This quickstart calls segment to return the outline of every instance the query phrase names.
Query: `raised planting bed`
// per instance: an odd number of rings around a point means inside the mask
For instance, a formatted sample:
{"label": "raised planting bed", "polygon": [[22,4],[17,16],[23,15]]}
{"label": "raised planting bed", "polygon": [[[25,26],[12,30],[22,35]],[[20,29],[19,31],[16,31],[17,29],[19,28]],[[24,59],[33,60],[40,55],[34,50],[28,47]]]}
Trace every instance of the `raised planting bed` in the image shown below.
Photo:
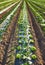
{"label": "raised planting bed", "polygon": [[[26,4],[24,0],[24,4],[21,11],[18,21],[18,45],[14,48],[16,49],[15,60],[14,65],[28,65],[32,64],[30,65],[34,64],[34,63],[37,58],[36,54],[34,52],[36,51],[36,47],[33,46],[35,45],[29,42],[31,40],[35,41],[33,40],[33,36],[29,36],[32,35],[31,32],[30,30],[29,32],[30,27],[27,14]],[[25,12],[25,16],[24,14]],[[21,27],[22,25],[22,29]],[[30,31],[30,35],[29,33]],[[26,26],[26,24],[27,24],[27,25]],[[20,25],[20,26],[19,27],[19,25]],[[25,26],[24,27],[24,25],[25,25]],[[33,43],[34,43],[34,42],[33,41]]]}

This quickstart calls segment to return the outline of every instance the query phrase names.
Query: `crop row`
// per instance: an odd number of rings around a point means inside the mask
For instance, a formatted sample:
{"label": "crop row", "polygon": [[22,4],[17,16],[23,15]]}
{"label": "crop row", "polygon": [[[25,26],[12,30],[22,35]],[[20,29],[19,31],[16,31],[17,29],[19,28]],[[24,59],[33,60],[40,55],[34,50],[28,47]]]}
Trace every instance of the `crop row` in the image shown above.
{"label": "crop row", "polygon": [[7,29],[9,25],[11,22],[10,22],[12,19],[17,10],[20,5],[21,1],[14,9],[13,11],[12,9],[12,11],[6,18],[2,23],[0,26],[0,38],[1,40],[2,36]]}
{"label": "crop row", "polygon": [[8,7],[14,3],[13,1],[9,2],[8,2],[4,4],[0,4],[1,8],[0,6],[0,10],[4,10],[3,9]]}
{"label": "crop row", "polygon": [[[33,63],[37,58],[36,54],[35,56],[36,47],[34,46],[34,42],[33,37],[31,31],[31,27],[29,23],[28,18],[27,12],[26,5],[25,1],[24,1],[22,9],[18,20],[18,27],[16,29],[17,33],[16,31],[17,35],[18,33],[17,37],[18,35],[17,40],[18,45],[17,46],[12,48],[12,50],[15,50],[16,48],[15,61],[15,65],[19,64],[18,65],[20,64],[21,65],[28,65],[33,64]],[[24,14],[25,14],[25,15],[24,16]],[[17,62],[18,62],[18,63],[17,64]]]}
{"label": "crop row", "polygon": [[28,4],[35,17],[37,21],[41,27],[41,28],[43,31],[44,33],[45,31],[45,20],[35,8],[28,2]]}
{"label": "crop row", "polygon": [[[0,20],[0,24],[4,21],[7,16],[12,12],[17,5],[19,3],[15,3],[17,4],[13,4],[15,5],[11,7],[12,8],[7,10],[9,10],[4,16],[3,14]],[[0,14],[0,16],[1,16],[1,15]]]}

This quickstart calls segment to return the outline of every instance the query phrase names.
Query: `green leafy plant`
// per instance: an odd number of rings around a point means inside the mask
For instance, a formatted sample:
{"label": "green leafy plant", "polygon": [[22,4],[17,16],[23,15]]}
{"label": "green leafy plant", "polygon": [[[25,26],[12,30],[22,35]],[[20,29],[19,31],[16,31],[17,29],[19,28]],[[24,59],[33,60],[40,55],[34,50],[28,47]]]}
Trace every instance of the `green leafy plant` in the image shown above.
{"label": "green leafy plant", "polygon": [[33,46],[29,49],[31,49],[31,51],[36,51],[36,47]]}
{"label": "green leafy plant", "polygon": [[23,59],[26,59],[27,58],[24,54],[23,57]]}
{"label": "green leafy plant", "polygon": [[21,44],[22,44],[22,40],[19,40],[18,43]]}
{"label": "green leafy plant", "polygon": [[31,38],[29,42],[31,43],[29,44],[31,44],[35,43],[34,42],[33,38],[32,40]]}
{"label": "green leafy plant", "polygon": [[18,46],[17,49],[20,50],[21,50],[21,46]]}
{"label": "green leafy plant", "polygon": [[16,58],[20,59],[22,57],[21,54],[18,53],[16,56]]}
{"label": "green leafy plant", "polygon": [[34,37],[30,34],[29,38],[32,39]]}
{"label": "green leafy plant", "polygon": [[24,65],[30,65],[29,62],[25,62]]}
{"label": "green leafy plant", "polygon": [[29,34],[31,34],[30,30],[28,33]]}
{"label": "green leafy plant", "polygon": [[31,56],[32,60],[36,60],[37,58],[38,57],[34,54]]}

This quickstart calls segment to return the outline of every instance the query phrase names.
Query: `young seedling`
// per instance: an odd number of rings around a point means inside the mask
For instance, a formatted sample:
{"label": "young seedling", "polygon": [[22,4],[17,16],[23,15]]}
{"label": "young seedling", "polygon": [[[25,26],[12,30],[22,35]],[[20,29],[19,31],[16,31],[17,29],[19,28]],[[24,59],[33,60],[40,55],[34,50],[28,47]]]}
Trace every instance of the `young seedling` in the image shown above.
{"label": "young seedling", "polygon": [[36,47],[33,46],[29,49],[33,52],[36,51]]}
{"label": "young seedling", "polygon": [[34,54],[31,56],[32,60],[36,60],[37,58],[38,57]]}
{"label": "young seedling", "polygon": [[20,59],[21,58],[21,54],[18,53],[16,56],[16,58]]}

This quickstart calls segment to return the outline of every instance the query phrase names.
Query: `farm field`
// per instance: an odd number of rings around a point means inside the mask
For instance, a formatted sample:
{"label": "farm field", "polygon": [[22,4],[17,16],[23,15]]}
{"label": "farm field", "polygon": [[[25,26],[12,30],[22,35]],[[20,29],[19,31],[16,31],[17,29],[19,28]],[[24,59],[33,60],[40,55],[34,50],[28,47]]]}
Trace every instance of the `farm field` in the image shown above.
{"label": "farm field", "polygon": [[45,0],[0,0],[0,65],[45,65]]}

